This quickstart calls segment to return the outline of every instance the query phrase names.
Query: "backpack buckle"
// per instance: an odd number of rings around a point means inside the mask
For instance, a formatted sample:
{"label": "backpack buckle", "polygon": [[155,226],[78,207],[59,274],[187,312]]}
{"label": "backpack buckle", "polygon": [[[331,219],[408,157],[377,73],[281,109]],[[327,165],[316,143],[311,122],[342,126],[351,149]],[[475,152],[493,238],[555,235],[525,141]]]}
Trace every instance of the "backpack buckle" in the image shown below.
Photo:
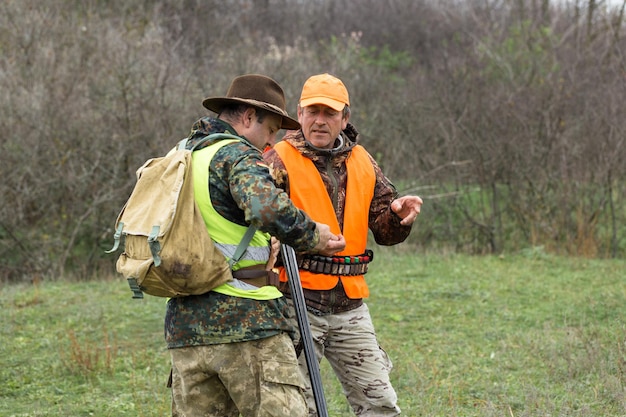
{"label": "backpack buckle", "polygon": [[127,280],[129,284],[131,290],[133,294],[132,297],[134,299],[143,299],[144,297],[143,293],[138,284],[136,279],[134,278],[128,278]]}

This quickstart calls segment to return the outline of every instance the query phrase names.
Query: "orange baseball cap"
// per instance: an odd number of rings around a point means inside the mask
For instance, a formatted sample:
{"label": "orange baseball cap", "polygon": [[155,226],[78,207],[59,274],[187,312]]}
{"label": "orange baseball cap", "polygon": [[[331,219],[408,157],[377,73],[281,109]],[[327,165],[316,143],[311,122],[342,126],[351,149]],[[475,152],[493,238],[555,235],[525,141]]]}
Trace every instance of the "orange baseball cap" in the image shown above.
{"label": "orange baseball cap", "polygon": [[303,107],[320,104],[325,105],[337,111],[342,111],[347,104],[349,107],[349,94],[343,82],[337,78],[327,73],[312,76],[306,81],[303,87],[300,99],[300,106]]}

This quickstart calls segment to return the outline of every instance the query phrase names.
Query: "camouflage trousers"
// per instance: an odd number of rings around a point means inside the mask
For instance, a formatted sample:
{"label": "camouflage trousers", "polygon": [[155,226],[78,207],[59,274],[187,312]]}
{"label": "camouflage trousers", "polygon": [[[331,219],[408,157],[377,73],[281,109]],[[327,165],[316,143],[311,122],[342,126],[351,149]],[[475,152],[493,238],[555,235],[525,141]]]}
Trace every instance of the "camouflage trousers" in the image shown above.
{"label": "camouflage trousers", "polygon": [[[387,354],[378,344],[368,307],[365,303],[356,309],[341,313],[319,316],[308,313],[312,336],[318,361],[325,357],[333,369],[343,388],[344,394],[356,415],[369,417],[396,416],[400,414],[400,409],[397,405],[397,395],[390,382],[389,374],[392,368],[392,363]],[[305,392],[309,409],[309,416],[317,416],[314,398],[312,392],[304,352],[299,355],[299,363],[305,377]]]}
{"label": "camouflage trousers", "polygon": [[286,333],[264,339],[237,343],[170,349],[172,364],[172,417],[235,417],[239,416],[248,417],[276,416],[281,417],[302,417],[307,415],[306,402],[303,393],[303,377],[299,369],[292,340]]}

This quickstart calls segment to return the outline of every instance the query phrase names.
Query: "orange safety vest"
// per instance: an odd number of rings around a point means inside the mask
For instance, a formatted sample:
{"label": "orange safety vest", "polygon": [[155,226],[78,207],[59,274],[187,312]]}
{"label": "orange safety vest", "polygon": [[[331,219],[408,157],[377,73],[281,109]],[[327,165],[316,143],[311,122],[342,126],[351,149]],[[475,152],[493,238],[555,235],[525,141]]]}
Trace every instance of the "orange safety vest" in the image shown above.
{"label": "orange safety vest", "polygon": [[[312,161],[304,156],[288,142],[282,141],[275,145],[274,148],[283,161],[288,172],[290,186],[289,195],[294,204],[303,210],[316,222],[328,224],[334,234],[343,234],[346,240],[346,249],[335,255],[358,255],[364,253],[367,244],[369,208],[373,197],[376,179],[374,169],[365,149],[359,145],[355,146],[346,161],[347,173],[347,184],[343,231],[341,231],[331,200],[321,177]],[[300,269],[301,287],[314,290],[328,290],[334,288],[340,278],[347,296],[354,299],[369,297],[369,290],[363,275],[347,276],[339,276],[316,273]],[[280,281],[287,281],[285,268],[280,268]]]}

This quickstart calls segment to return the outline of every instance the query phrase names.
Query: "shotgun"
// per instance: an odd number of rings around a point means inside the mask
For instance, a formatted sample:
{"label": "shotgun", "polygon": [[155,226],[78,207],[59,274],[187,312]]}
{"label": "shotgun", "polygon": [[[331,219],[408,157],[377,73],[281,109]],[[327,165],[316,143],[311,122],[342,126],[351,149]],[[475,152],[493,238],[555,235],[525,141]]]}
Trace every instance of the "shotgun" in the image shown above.
{"label": "shotgun", "polygon": [[328,417],[328,413],[321,379],[319,364],[315,354],[312,337],[309,324],[304,296],[301,284],[298,266],[294,250],[289,245],[281,244],[281,254],[288,278],[289,285],[300,331],[301,338],[315,403],[317,409],[318,417]]}

